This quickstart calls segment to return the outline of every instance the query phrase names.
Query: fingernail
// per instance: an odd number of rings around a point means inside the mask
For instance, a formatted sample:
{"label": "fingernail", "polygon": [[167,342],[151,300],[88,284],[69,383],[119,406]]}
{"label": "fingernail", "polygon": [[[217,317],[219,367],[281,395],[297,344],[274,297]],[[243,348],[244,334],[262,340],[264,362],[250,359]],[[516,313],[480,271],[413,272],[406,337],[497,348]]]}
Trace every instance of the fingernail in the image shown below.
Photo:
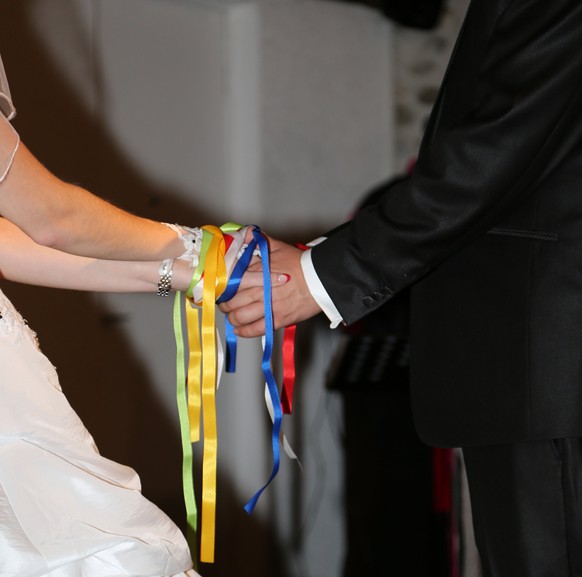
{"label": "fingernail", "polygon": [[282,273],[284,274],[279,274],[278,279],[279,282],[289,282],[290,278],[291,279],[290,275],[286,274]]}

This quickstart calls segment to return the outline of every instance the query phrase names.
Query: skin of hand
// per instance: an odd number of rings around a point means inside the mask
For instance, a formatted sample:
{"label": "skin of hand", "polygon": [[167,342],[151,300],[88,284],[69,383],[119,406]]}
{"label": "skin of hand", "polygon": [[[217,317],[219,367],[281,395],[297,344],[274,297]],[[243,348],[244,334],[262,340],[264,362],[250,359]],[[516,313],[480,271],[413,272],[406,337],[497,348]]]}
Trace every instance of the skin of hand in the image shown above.
{"label": "skin of hand", "polygon": [[[21,283],[63,289],[109,292],[157,292],[158,288],[160,261],[138,261],[104,260],[74,255],[38,244],[15,225],[6,219],[0,217],[0,278]],[[174,260],[172,286],[174,290],[186,291],[193,275],[193,270],[186,261]],[[263,284],[262,273],[258,271],[245,275],[241,283],[241,290],[249,290]],[[274,288],[287,282],[287,276],[273,273],[270,278]]]}
{"label": "skin of hand", "polygon": [[135,260],[160,260],[179,256],[184,250],[183,245],[174,232],[160,223],[133,215],[111,204],[82,188],[60,180],[44,167],[20,141],[11,167],[4,181],[0,182],[0,214],[18,226],[38,244],[73,254],[104,259]]}
{"label": "skin of hand", "polygon": [[[310,318],[321,312],[321,308],[313,298],[306,284],[301,267],[301,256],[303,251],[287,243],[269,238],[270,256],[270,269],[280,271],[289,275],[289,281],[284,283],[273,286],[272,297],[273,315],[275,328],[287,326]],[[243,278],[243,283],[248,274],[249,279],[231,300],[219,306],[220,310],[227,315],[237,335],[243,337],[254,337],[263,335],[265,331],[264,308],[264,294],[262,282],[257,285],[257,279],[251,280],[250,275],[262,271],[262,264],[260,259],[255,259],[249,267]]]}

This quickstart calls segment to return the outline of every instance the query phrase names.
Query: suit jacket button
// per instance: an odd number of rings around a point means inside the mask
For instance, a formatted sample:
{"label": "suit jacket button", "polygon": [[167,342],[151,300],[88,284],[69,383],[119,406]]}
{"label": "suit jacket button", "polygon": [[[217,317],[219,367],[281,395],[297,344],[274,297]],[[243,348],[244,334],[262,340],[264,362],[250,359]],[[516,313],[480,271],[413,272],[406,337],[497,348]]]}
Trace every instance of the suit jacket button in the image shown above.
{"label": "suit jacket button", "polygon": [[375,301],[371,296],[367,296],[363,299],[363,303],[366,307],[370,307],[374,305]]}

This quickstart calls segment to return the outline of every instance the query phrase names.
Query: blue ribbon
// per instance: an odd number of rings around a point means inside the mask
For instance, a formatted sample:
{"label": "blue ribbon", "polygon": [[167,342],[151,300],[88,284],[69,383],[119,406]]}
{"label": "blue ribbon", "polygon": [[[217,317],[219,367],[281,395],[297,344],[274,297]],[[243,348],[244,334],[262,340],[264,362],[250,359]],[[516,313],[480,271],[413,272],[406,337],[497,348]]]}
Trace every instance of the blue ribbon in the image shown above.
{"label": "blue ribbon", "polygon": [[272,435],[273,465],[270,476],[265,484],[248,502],[244,508],[247,513],[252,513],[262,493],[275,477],[279,469],[280,459],[280,450],[279,441],[282,422],[282,410],[276,382],[271,369],[271,362],[274,339],[274,329],[272,307],[272,291],[270,275],[269,252],[268,242],[259,229],[254,229],[253,236],[258,244],[262,261],[264,288],[265,345],[262,360],[262,368],[274,412]]}
{"label": "blue ribbon", "polygon": [[[267,482],[262,486],[248,502],[244,508],[247,513],[252,513],[261,495],[277,474],[280,466],[280,445],[279,441],[283,417],[278,389],[272,370],[271,365],[274,340],[274,328],[272,308],[272,292],[269,257],[269,249],[267,239],[256,225],[253,230],[253,239],[243,253],[234,268],[224,292],[217,301],[217,303],[225,302],[234,297],[255,250],[258,245],[262,262],[264,291],[265,343],[261,365],[274,413],[272,435],[273,467]],[[234,372],[236,359],[236,338],[231,323],[225,318],[225,334],[227,346],[227,372]]]}
{"label": "blue ribbon", "polygon": [[[253,239],[246,248],[234,267],[224,292],[217,300],[217,304],[227,301],[234,297],[238,289],[243,276],[249,264],[257,245],[257,241]],[[226,361],[226,372],[230,373],[234,373],[236,369],[236,362],[237,340],[232,324],[225,318]]]}
{"label": "blue ribbon", "polygon": [[225,332],[226,350],[225,371],[228,373],[232,373],[236,372],[237,341],[237,338],[232,325],[225,316]]}

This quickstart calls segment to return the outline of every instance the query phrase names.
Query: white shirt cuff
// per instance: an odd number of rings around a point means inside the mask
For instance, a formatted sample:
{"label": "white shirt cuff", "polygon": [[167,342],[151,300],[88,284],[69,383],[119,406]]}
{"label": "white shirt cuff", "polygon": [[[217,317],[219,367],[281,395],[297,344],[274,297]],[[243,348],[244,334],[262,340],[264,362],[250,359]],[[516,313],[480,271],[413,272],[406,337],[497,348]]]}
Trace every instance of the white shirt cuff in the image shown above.
{"label": "white shirt cuff", "polygon": [[[301,264],[302,270],[306,283],[311,294],[324,313],[330,321],[330,328],[335,328],[344,321],[343,319],[320,280],[315,270],[311,257],[311,250],[306,250],[301,257]],[[323,236],[309,243],[308,246],[314,246],[326,240]]]}

